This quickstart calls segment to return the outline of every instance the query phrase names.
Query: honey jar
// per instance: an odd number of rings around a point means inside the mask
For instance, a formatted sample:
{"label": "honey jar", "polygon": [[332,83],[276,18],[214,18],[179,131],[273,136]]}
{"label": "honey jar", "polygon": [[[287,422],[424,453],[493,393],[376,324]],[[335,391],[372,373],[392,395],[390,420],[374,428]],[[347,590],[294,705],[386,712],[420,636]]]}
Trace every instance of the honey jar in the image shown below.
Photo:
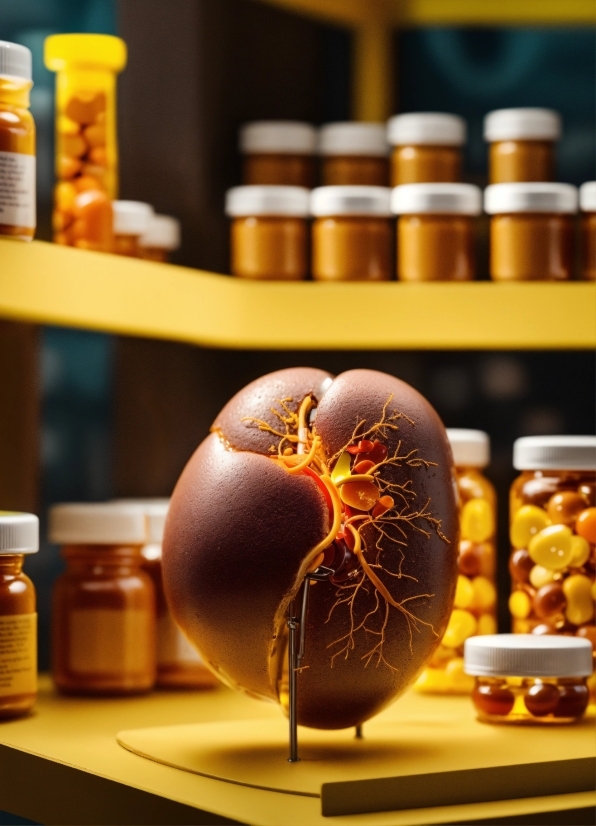
{"label": "honey jar", "polygon": [[578,196],[576,188],[568,184],[531,182],[493,184],[485,189],[485,211],[491,216],[490,229],[490,272],[492,280],[503,281],[565,281],[571,278],[573,267],[573,216],[577,211]]}
{"label": "honey jar", "polygon": [[149,225],[149,221],[153,213],[153,208],[148,204],[142,202],[122,200],[112,202],[113,216],[113,253],[129,257],[140,257],[140,238],[146,231]]}
{"label": "honey jar", "polygon": [[244,125],[240,131],[239,143],[243,161],[242,181],[247,185],[277,185],[296,186],[309,188],[314,185],[315,173],[315,157],[317,141],[317,130],[310,124],[297,121],[256,121]]}
{"label": "honey jar", "polygon": [[62,692],[85,694],[126,694],[147,691],[154,685],[156,676],[155,590],[151,579],[143,567],[142,549],[147,540],[146,518],[139,508],[108,504],[64,504],[51,507],[49,515],[49,540],[61,545],[66,569],[54,585],[52,612],[52,675],[57,686]]}
{"label": "honey jar", "polygon": [[581,218],[581,275],[584,280],[596,280],[596,181],[585,183],[581,186],[579,192],[580,208],[582,213]]}
{"label": "honey jar", "polygon": [[549,109],[533,108],[512,108],[498,110],[488,113],[484,120],[484,139],[490,143],[489,154],[489,180],[491,184],[514,182],[552,181],[555,176],[555,143],[561,136],[561,121],[558,113]]}
{"label": "honey jar", "polygon": [[424,112],[402,114],[390,118],[387,129],[388,142],[394,147],[391,159],[391,185],[396,186],[413,183],[438,182],[457,182],[461,180],[462,157],[462,148],[466,140],[466,125],[463,119],[453,114]]}
{"label": "honey jar", "polygon": [[166,263],[169,259],[169,255],[180,247],[181,237],[180,222],[172,216],[152,214],[149,219],[147,228],[139,240],[140,255],[143,259]]}
{"label": "honey jar", "polygon": [[308,231],[307,222],[309,203],[308,190],[302,187],[286,186],[243,186],[230,189],[226,195],[226,214],[232,218],[231,231],[231,273],[246,278],[265,280],[303,280],[308,274]]}
{"label": "honey jar", "polygon": [[39,546],[39,521],[34,514],[0,511],[0,720],[21,716],[27,713],[35,703],[37,691],[37,629],[36,596],[34,585],[23,572],[24,556],[38,552]]}
{"label": "honey jar", "polygon": [[577,638],[504,634],[467,639],[465,645],[465,671],[475,678],[472,700],[481,721],[494,723],[553,724],[573,723],[580,719],[588,706],[589,696],[586,679],[592,668],[592,653],[588,641]]}
{"label": "honey jar", "polygon": [[399,186],[392,189],[391,202],[392,211],[399,216],[397,230],[397,277],[403,281],[464,281],[473,280],[475,275],[475,217],[481,213],[482,196],[480,188],[470,184],[454,183],[418,183]]}
{"label": "honey jar", "polygon": [[393,229],[390,217],[390,190],[384,187],[368,186],[329,186],[316,189],[311,192],[310,210],[315,219],[312,226],[312,275],[315,280],[326,281],[385,281],[391,279],[393,267]]}
{"label": "honey jar", "polygon": [[389,178],[388,148],[385,125],[380,123],[360,122],[340,122],[326,124],[319,129],[319,153],[322,158],[322,184],[327,185],[363,185],[388,186]]}

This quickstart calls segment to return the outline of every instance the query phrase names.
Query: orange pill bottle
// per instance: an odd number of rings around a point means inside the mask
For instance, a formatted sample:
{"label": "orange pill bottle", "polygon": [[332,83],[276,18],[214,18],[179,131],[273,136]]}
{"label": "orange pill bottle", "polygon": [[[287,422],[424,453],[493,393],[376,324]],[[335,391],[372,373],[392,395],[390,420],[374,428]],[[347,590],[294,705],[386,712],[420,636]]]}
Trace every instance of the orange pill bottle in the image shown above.
{"label": "orange pill bottle", "polygon": [[146,231],[149,225],[149,221],[153,213],[153,209],[149,204],[136,201],[117,200],[112,203],[113,217],[113,246],[112,251],[117,254],[129,257],[141,257],[140,238]]}
{"label": "orange pill bottle", "polygon": [[580,188],[579,193],[581,216],[581,277],[586,280],[596,280],[596,181],[584,183]]}
{"label": "orange pill bottle", "polygon": [[413,183],[436,182],[457,182],[461,180],[462,157],[462,148],[466,140],[466,125],[464,120],[458,116],[447,113],[430,113],[410,113],[394,116],[388,121],[387,132],[388,142],[394,147],[391,159],[391,186]]}
{"label": "orange pill bottle", "polygon": [[34,706],[37,693],[37,629],[36,596],[34,585],[23,572],[24,556],[38,552],[39,546],[39,519],[32,514],[0,511],[0,720],[23,716]]}
{"label": "orange pill bottle", "polygon": [[311,188],[315,183],[315,157],[317,142],[317,133],[315,127],[307,123],[296,121],[256,121],[244,125],[240,130],[239,145],[243,160],[242,182],[246,185],[284,185]]}
{"label": "orange pill bottle", "polygon": [[324,125],[319,129],[319,153],[321,157],[321,176],[323,185],[361,185],[388,186],[389,180],[388,146],[385,125],[380,123],[360,122],[338,122]]}
{"label": "orange pill bottle", "polygon": [[149,219],[147,228],[139,240],[139,248],[141,258],[163,263],[167,262],[171,253],[179,249],[181,241],[181,235],[180,222],[172,216],[152,214]]}
{"label": "orange pill bottle", "polygon": [[52,507],[49,516],[49,540],[62,546],[62,553],[67,568],[54,585],[52,612],[52,674],[58,688],[67,693],[94,694],[126,694],[143,692],[153,688],[156,676],[155,590],[151,579],[143,567],[142,549],[147,539],[146,518],[138,508],[126,508],[111,504],[65,504]]}
{"label": "orange pill bottle", "polygon": [[32,81],[32,58],[30,50],[23,46],[0,40],[0,236],[29,241],[33,238],[36,225],[36,191],[35,123],[29,110]]}
{"label": "orange pill bottle", "polygon": [[553,181],[555,176],[555,143],[561,136],[561,120],[558,113],[549,109],[531,108],[513,108],[493,111],[487,114],[484,120],[484,138],[490,144],[489,153],[489,180],[491,184],[514,182]]}

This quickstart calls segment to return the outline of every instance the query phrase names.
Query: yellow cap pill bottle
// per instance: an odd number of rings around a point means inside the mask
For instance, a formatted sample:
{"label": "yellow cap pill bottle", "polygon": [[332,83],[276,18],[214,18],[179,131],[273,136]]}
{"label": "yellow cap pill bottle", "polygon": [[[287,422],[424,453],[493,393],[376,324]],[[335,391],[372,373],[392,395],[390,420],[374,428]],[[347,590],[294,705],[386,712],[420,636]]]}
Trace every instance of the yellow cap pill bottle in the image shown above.
{"label": "yellow cap pill bottle", "polygon": [[36,163],[35,124],[30,111],[30,91],[32,87],[32,52],[24,46],[0,40],[0,236],[27,241],[33,240],[36,224]]}
{"label": "yellow cap pill bottle", "polygon": [[485,210],[490,216],[490,274],[492,279],[498,281],[566,281],[572,277],[574,256],[574,235],[573,216],[577,213],[578,193],[576,188],[568,184],[535,182],[493,184],[486,188],[484,199]]}
{"label": "yellow cap pill bottle", "polygon": [[484,118],[484,138],[490,144],[489,153],[489,180],[491,184],[513,182],[553,181],[555,176],[555,143],[559,140],[561,133],[561,120],[559,114],[553,110],[538,108],[513,108],[497,110],[489,113]]}
{"label": "yellow cap pill bottle", "polygon": [[491,723],[556,725],[576,722],[582,717],[589,703],[589,692],[585,681],[592,669],[592,652],[588,641],[576,638],[503,634],[491,636],[469,638],[465,644],[465,670],[474,680],[472,698],[479,720]]}
{"label": "yellow cap pill bottle", "polygon": [[28,713],[35,703],[37,692],[37,628],[36,595],[33,583],[23,572],[24,557],[39,550],[39,520],[34,514],[0,511],[0,720],[18,717]]}
{"label": "yellow cap pill bottle", "polygon": [[113,253],[129,257],[141,257],[140,244],[140,238],[148,228],[150,219],[153,214],[153,209],[149,204],[137,201],[117,200],[112,203],[113,215],[113,232],[114,238]]}
{"label": "yellow cap pill bottle", "polygon": [[179,220],[169,215],[153,214],[149,219],[147,228],[139,240],[140,258],[157,262],[166,263],[169,259],[170,254],[180,248],[181,238],[181,229]]}
{"label": "yellow cap pill bottle", "polygon": [[391,159],[391,186],[413,183],[438,182],[457,182],[461,180],[462,158],[462,148],[466,141],[466,125],[464,120],[455,114],[426,112],[424,113],[408,113],[394,116],[388,120],[387,131],[388,142],[393,148]]}
{"label": "yellow cap pill bottle", "polygon": [[579,190],[579,195],[581,215],[581,277],[585,280],[596,280],[596,181],[584,183]]}
{"label": "yellow cap pill bottle", "polygon": [[232,219],[230,241],[232,274],[240,277],[261,280],[300,280],[306,278],[308,271],[308,227],[309,191],[302,186],[237,186],[226,193],[226,214]]}
{"label": "yellow cap pill bottle", "polygon": [[452,183],[421,183],[398,186],[392,190],[391,201],[392,212],[398,216],[397,231],[397,278],[403,281],[469,281],[475,278],[475,236],[476,218],[482,210],[482,194],[479,188],[470,184]]}
{"label": "yellow cap pill bottle", "polygon": [[389,186],[389,147],[387,141],[385,124],[369,122],[338,122],[323,125],[319,131],[319,153],[321,157],[321,179],[323,185],[360,185]]}
{"label": "yellow cap pill bottle", "polygon": [[239,145],[243,160],[242,182],[246,185],[284,185],[311,188],[315,181],[315,157],[317,145],[317,130],[311,124],[298,121],[255,121],[244,125],[240,130]]}
{"label": "yellow cap pill bottle", "polygon": [[393,274],[393,240],[394,236],[390,210],[390,190],[384,187],[366,186],[329,186],[316,188],[311,194],[310,211],[314,218],[312,226],[312,275],[315,280],[326,281],[389,281]]}
{"label": "yellow cap pill bottle", "polygon": [[156,646],[155,591],[150,577],[143,568],[142,548],[147,542],[146,518],[139,508],[108,504],[77,504],[56,505],[49,510],[49,539],[61,546],[67,568],[54,585],[52,612],[52,674],[57,687],[65,693],[106,695],[139,693],[153,688],[156,676]]}

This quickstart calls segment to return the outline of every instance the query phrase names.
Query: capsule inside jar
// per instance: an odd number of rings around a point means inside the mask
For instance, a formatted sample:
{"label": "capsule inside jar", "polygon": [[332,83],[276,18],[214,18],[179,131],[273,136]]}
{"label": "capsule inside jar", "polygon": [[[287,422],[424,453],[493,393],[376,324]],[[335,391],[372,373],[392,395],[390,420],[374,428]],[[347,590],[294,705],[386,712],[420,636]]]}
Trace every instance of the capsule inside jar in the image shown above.
{"label": "capsule inside jar", "polygon": [[581,215],[581,275],[584,280],[596,280],[596,180],[582,184],[579,191],[579,195]]}
{"label": "capsule inside jar", "polygon": [[244,125],[240,130],[239,143],[243,161],[242,181],[246,185],[275,185],[296,186],[309,188],[314,185],[315,173],[315,157],[317,138],[316,129],[310,124],[298,121],[255,121]]}
{"label": "capsule inside jar", "polygon": [[555,176],[555,143],[561,136],[561,120],[559,114],[552,110],[536,108],[513,108],[493,111],[487,114],[484,121],[484,138],[490,144],[489,155],[489,180],[491,184],[515,182],[553,181]]}
{"label": "capsule inside jar", "polygon": [[321,173],[323,185],[363,185],[388,186],[389,178],[388,148],[385,125],[380,123],[364,122],[339,122],[323,125],[319,132],[319,153],[321,157]]}
{"label": "capsule inside jar", "polygon": [[458,116],[447,113],[430,113],[408,113],[395,116],[388,121],[387,130],[388,142],[394,147],[391,158],[391,185],[396,186],[413,183],[436,182],[457,182],[461,180],[462,157],[462,148],[466,140],[466,125],[464,120]]}

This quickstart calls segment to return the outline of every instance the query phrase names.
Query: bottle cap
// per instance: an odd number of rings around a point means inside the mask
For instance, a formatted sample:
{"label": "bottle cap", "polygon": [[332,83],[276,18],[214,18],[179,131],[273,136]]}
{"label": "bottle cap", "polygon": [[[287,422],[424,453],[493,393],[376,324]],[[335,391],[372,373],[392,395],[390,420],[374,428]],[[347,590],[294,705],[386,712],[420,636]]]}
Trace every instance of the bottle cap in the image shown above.
{"label": "bottle cap", "polygon": [[548,677],[568,678],[589,676],[592,672],[592,647],[589,641],[582,638],[551,635],[513,634],[498,634],[472,637],[465,640],[464,653],[464,669],[466,673],[475,676]]}
{"label": "bottle cap", "polygon": [[139,240],[140,245],[144,247],[168,250],[175,250],[179,248],[181,241],[181,230],[179,220],[171,216],[158,214],[152,214],[149,218],[147,228]]}
{"label": "bottle cap", "polygon": [[437,145],[460,146],[466,142],[466,123],[462,118],[454,114],[444,113],[425,112],[423,113],[410,113],[394,116],[389,119],[387,126],[387,137],[390,144],[395,146],[406,145]]}
{"label": "bottle cap", "polygon": [[518,439],[514,442],[513,451],[513,465],[516,470],[596,470],[596,436],[533,436]]}
{"label": "bottle cap", "polygon": [[147,530],[146,543],[162,545],[165,524],[170,502],[169,498],[125,498],[114,500],[112,504],[125,508],[135,508],[145,515]]}
{"label": "bottle cap", "polygon": [[128,507],[113,503],[71,503],[55,505],[49,509],[49,541],[59,544],[93,544],[104,545],[127,544],[140,545],[146,543],[148,533],[145,514],[139,507],[132,506]]}
{"label": "bottle cap", "polygon": [[153,214],[153,208],[148,204],[142,202],[132,201],[121,200],[112,202],[113,214],[113,231],[115,235],[132,235],[141,236],[147,229],[149,224],[149,220]]}
{"label": "bottle cap", "polygon": [[596,181],[588,182],[581,185],[579,189],[579,201],[581,210],[585,212],[596,212]]}
{"label": "bottle cap", "polygon": [[15,553],[24,554],[36,553],[39,549],[39,518],[33,514],[8,511],[0,511],[0,554],[11,554]]}
{"label": "bottle cap", "polygon": [[530,182],[528,183],[508,183],[492,184],[485,189],[484,196],[484,209],[489,214],[518,213],[577,213],[578,193],[577,188],[569,184],[544,182]]}
{"label": "bottle cap", "polygon": [[561,132],[561,117],[556,111],[542,108],[512,108],[492,111],[484,117],[484,139],[489,142],[511,140],[556,140],[560,138]]}
{"label": "bottle cap", "polygon": [[470,184],[454,183],[417,183],[400,185],[394,188],[391,194],[391,209],[394,214],[442,214],[479,215],[482,210],[482,193],[479,187]]}
{"label": "bottle cap", "polygon": [[352,185],[350,186],[325,186],[317,188],[311,191],[310,200],[310,214],[318,217],[343,216],[367,216],[390,217],[390,189],[385,187]]}
{"label": "bottle cap", "polygon": [[275,154],[314,154],[316,150],[317,134],[315,127],[308,123],[297,121],[256,121],[243,125],[240,130],[239,143],[241,153],[250,154],[270,153]]}
{"label": "bottle cap", "polygon": [[283,216],[308,217],[309,190],[303,187],[270,185],[248,185],[231,188],[226,194],[225,210],[227,215],[233,217],[268,216]]}
{"label": "bottle cap", "polygon": [[120,38],[111,35],[97,34],[56,34],[46,38],[44,46],[44,58],[46,67],[53,71],[63,71],[70,63],[80,66],[99,67],[117,72],[122,70],[126,64],[127,58],[127,51],[125,42]]}
{"label": "bottle cap", "polygon": [[22,45],[0,40],[0,76],[5,76],[18,78],[31,81],[32,77],[32,54],[29,48]]}
{"label": "bottle cap", "polygon": [[484,468],[490,463],[490,442],[488,434],[479,430],[467,429],[447,428],[447,435],[452,451],[455,467],[469,467]]}
{"label": "bottle cap", "polygon": [[319,131],[319,154],[326,156],[342,155],[353,156],[373,156],[383,157],[387,156],[389,147],[387,141],[385,125],[381,123],[365,122],[339,122],[323,125]]}

